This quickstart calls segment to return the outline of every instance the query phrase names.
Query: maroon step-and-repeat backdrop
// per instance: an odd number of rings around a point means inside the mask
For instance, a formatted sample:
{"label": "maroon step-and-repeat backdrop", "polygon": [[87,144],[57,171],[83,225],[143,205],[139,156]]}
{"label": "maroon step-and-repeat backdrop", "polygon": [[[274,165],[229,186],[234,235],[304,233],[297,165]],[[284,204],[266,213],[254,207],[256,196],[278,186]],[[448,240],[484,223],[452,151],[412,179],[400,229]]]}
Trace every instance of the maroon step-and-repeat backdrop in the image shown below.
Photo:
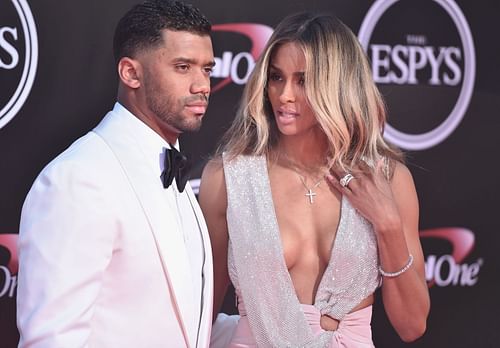
{"label": "maroon step-and-repeat backdrop", "polygon": [[[274,26],[287,14],[301,10],[327,11],[336,14],[357,34],[371,61],[374,78],[387,100],[390,118],[384,137],[406,150],[420,200],[420,231],[426,259],[426,272],[432,303],[427,332],[413,347],[499,347],[500,331],[495,310],[499,310],[500,220],[497,216],[500,196],[498,152],[500,148],[500,87],[498,29],[500,3],[462,0],[379,0],[375,1],[293,0],[225,0],[213,1],[192,0],[213,23],[213,40],[217,64],[213,74],[211,103],[203,128],[198,134],[182,136],[181,143],[196,159],[195,174],[198,178],[217,141],[232,120],[244,84]],[[90,130],[112,106],[115,99],[116,77],[111,48],[112,34],[118,18],[136,1],[126,0],[53,1],[0,0],[0,348],[16,347],[18,339],[15,308],[18,266],[16,248],[20,212],[24,198],[39,170],[76,138]],[[379,347],[404,347],[388,322],[378,297],[374,310],[373,331],[375,344]],[[225,305],[225,311],[234,312],[229,299]],[[195,179],[192,184],[195,190],[200,181]]]}

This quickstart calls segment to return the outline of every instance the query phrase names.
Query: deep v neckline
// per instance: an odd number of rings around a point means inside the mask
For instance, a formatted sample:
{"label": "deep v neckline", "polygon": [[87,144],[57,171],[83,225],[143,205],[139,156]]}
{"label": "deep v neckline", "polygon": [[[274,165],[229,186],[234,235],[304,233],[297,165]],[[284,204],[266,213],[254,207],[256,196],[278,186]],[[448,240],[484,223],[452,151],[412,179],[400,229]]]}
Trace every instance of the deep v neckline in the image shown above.
{"label": "deep v neckline", "polygon": [[[276,228],[274,232],[277,234],[278,248],[280,252],[280,260],[289,280],[289,286],[293,289],[298,302],[300,305],[290,273],[287,267],[284,252],[280,229],[276,212],[276,208],[272,193],[268,166],[267,164],[267,156],[262,156],[265,176],[266,188],[267,192],[264,192],[264,195],[269,197],[272,208],[269,213]],[[345,204],[346,200],[344,195],[342,195],[340,201],[340,207],[339,218],[337,226],[330,250],[330,257],[321,277],[318,287],[314,295],[314,303],[316,303],[316,298],[323,283],[325,275],[335,262],[335,249],[338,244],[339,236],[343,230],[341,226],[344,226],[343,222],[346,209]]]}

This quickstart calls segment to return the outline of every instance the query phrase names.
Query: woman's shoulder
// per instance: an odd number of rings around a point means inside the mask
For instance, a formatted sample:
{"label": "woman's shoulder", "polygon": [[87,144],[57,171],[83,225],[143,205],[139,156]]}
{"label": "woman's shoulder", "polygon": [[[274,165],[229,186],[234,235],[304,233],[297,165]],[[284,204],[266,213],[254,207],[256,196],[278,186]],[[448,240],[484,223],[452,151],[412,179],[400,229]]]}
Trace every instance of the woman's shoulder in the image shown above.
{"label": "woman's shoulder", "polygon": [[240,154],[241,155],[236,155],[225,152],[222,152],[209,159],[203,171],[205,173],[208,175],[219,175],[224,172],[224,168],[228,166],[234,165],[236,163],[240,163],[246,161],[248,161],[251,156],[247,156]]}
{"label": "woman's shoulder", "polygon": [[391,168],[392,176],[395,177],[402,177],[407,179],[411,179],[412,177],[411,171],[410,171],[408,167],[404,162],[397,160],[391,160],[390,166]]}
{"label": "woman's shoulder", "polygon": [[226,186],[223,168],[223,162],[221,156],[213,157],[208,161],[203,170],[201,180],[199,194],[199,201],[204,213],[215,210],[224,211],[226,204]]}
{"label": "woman's shoulder", "polygon": [[395,161],[393,165],[393,171],[391,179],[391,185],[395,193],[410,194],[414,194],[416,190],[415,185],[412,174],[410,170],[407,165],[399,161]]}
{"label": "woman's shoulder", "polygon": [[217,156],[210,158],[206,164],[203,170],[202,177],[202,182],[205,178],[205,180],[214,176],[221,176],[223,173],[223,160],[222,155],[217,155]]}

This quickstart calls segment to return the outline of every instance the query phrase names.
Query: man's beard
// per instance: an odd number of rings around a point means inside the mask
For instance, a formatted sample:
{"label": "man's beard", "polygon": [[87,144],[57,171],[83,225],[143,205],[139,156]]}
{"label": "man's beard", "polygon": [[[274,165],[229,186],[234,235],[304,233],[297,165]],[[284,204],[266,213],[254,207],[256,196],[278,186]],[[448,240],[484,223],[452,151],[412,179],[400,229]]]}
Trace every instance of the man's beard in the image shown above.
{"label": "man's beard", "polygon": [[194,132],[200,130],[202,123],[202,117],[196,116],[189,116],[183,113],[185,112],[184,107],[190,103],[198,101],[208,101],[208,98],[202,94],[176,99],[170,95],[167,94],[161,98],[158,92],[159,89],[147,88],[146,101],[148,107],[156,116],[160,121],[177,130],[182,133],[185,132]]}

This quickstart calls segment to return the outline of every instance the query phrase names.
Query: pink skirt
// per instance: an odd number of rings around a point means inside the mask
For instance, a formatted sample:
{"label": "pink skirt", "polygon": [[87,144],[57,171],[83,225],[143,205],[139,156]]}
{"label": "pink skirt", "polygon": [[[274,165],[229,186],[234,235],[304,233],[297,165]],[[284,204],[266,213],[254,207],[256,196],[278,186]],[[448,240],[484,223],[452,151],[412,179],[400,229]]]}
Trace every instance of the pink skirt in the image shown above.
{"label": "pink skirt", "polygon": [[[372,339],[371,327],[372,305],[349,314],[345,316],[334,333],[329,348],[373,348],[374,346]],[[229,345],[230,348],[244,348],[257,347],[256,343],[253,337],[247,317],[243,314],[239,320]],[[320,325],[320,321],[321,313],[312,305],[306,305],[302,304],[301,307],[305,315],[306,319],[314,334],[318,334],[323,331]]]}

